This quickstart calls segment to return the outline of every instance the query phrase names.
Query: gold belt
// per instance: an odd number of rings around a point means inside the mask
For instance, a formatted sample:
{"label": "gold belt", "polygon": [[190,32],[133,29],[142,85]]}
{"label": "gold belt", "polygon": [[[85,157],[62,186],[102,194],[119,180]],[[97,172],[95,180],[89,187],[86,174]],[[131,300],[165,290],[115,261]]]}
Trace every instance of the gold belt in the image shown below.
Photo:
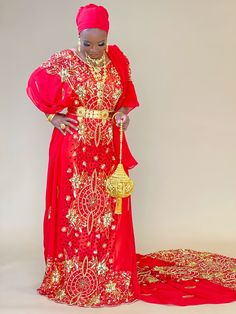
{"label": "gold belt", "polygon": [[84,107],[80,106],[81,107],[78,107],[76,111],[76,115],[81,118],[88,118],[101,119],[105,120],[109,118],[110,117],[110,113],[113,112],[106,109],[100,110],[96,110],[88,109]]}

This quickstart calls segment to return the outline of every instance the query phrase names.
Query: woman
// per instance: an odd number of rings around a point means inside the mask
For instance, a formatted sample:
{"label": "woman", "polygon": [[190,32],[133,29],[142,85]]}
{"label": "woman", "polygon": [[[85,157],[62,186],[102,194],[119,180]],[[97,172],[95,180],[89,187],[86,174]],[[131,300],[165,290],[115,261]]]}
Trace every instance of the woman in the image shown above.
{"label": "woman", "polygon": [[[136,254],[132,221],[131,200],[130,196],[122,199],[122,214],[115,214],[116,199],[108,194],[105,184],[107,179],[114,171],[119,161],[119,128],[122,122],[125,131],[129,124],[129,112],[139,105],[132,80],[128,59],[116,45],[107,45],[109,19],[107,11],[104,7],[91,4],[80,8],[76,18],[79,36],[79,42],[77,49],[66,49],[52,56],[31,74],[27,88],[27,93],[35,105],[43,112],[54,127],[49,150],[49,158],[44,225],[44,250],[46,266],[45,276],[38,292],[55,301],[72,305],[95,307],[132,302],[138,300],[162,304],[191,305],[197,304],[230,302],[236,300],[236,259],[212,253],[195,251],[188,249],[166,250],[144,255]],[[137,163],[131,153],[124,133],[122,154],[124,168],[127,174]],[[60,112],[67,108],[66,114]]]}

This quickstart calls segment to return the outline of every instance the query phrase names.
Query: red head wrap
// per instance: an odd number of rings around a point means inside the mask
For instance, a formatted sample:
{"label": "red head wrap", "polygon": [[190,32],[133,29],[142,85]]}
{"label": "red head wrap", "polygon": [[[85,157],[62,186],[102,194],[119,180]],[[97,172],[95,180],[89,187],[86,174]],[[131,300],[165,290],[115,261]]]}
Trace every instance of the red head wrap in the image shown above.
{"label": "red head wrap", "polygon": [[92,28],[98,28],[104,30],[108,33],[109,27],[109,16],[107,11],[103,6],[99,6],[94,4],[89,4],[87,5],[79,8],[76,18],[76,22],[78,29],[78,33],[85,29]]}

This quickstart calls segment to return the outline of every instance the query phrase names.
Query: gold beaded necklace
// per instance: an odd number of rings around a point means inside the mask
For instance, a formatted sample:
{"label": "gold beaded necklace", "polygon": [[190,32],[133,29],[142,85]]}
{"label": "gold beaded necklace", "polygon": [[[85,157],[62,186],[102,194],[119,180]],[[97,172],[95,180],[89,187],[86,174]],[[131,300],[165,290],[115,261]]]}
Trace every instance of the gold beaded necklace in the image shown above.
{"label": "gold beaded necklace", "polygon": [[[90,58],[86,53],[86,60],[90,68],[92,74],[96,82],[97,88],[97,106],[101,108],[103,103],[103,99],[105,82],[107,77],[107,70],[105,56],[105,51],[103,55],[101,58],[98,59],[94,59]],[[99,62],[100,64],[102,61],[103,65],[102,66],[98,66]],[[101,74],[101,70],[103,69],[103,74]],[[94,61],[96,64],[97,65],[92,64]]]}
{"label": "gold beaded necklace", "polygon": [[95,59],[91,58],[86,52],[85,57],[86,55],[86,60],[90,62],[90,63],[94,65],[95,64],[96,66],[100,66],[103,65],[105,54],[106,53],[103,53],[102,57]]}

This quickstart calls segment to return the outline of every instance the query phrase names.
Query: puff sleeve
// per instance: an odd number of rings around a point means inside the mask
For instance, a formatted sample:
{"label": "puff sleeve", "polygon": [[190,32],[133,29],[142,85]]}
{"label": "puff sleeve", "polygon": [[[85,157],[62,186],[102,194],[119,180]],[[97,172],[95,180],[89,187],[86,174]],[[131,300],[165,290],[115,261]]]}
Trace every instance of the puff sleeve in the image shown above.
{"label": "puff sleeve", "polygon": [[67,82],[67,76],[68,70],[61,60],[64,58],[59,54],[55,54],[40,66],[33,71],[29,78],[27,86],[26,91],[29,97],[36,107],[43,112],[48,114],[52,113],[56,113],[61,111],[65,108],[70,106],[72,93],[72,90]]}

